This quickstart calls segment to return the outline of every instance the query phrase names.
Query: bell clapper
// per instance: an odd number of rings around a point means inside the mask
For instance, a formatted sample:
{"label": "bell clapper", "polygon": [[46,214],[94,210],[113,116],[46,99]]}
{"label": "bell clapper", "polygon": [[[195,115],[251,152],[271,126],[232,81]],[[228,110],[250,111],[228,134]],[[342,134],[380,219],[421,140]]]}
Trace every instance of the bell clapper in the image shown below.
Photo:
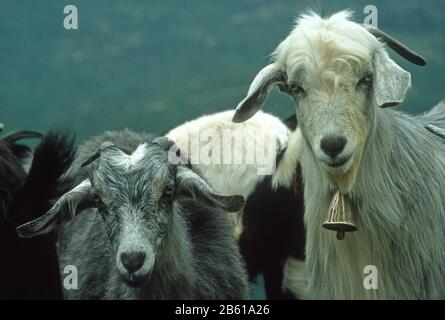
{"label": "bell clapper", "polygon": [[337,240],[343,240],[345,237],[345,232],[343,231],[338,231],[336,236]]}

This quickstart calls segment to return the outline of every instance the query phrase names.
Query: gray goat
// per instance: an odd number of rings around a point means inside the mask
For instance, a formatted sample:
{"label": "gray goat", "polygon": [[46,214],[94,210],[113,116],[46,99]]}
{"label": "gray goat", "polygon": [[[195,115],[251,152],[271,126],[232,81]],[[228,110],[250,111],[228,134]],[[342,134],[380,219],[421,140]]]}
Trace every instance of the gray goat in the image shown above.
{"label": "gray goat", "polygon": [[[122,132],[108,132],[87,142],[80,147],[78,156],[67,175],[75,177],[76,187],[61,197],[45,215],[18,228],[18,234],[24,238],[48,232],[60,226],[59,243],[59,255],[61,271],[68,265],[74,265],[78,271],[78,290],[64,290],[67,299],[243,299],[248,297],[247,277],[227,215],[223,211],[239,211],[245,203],[242,196],[218,196],[203,178],[186,165],[173,165],[168,159],[170,149],[175,147],[172,141],[164,137],[153,139],[150,135]],[[78,214],[73,220],[65,224],[74,214]]]}

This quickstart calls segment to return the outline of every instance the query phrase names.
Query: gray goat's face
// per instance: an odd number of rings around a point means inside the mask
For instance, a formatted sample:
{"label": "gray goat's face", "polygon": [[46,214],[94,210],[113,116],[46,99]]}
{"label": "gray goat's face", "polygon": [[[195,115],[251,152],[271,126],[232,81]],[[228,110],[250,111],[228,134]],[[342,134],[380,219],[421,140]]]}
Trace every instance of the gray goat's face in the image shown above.
{"label": "gray goat's face", "polygon": [[92,188],[99,211],[105,222],[107,232],[113,246],[116,250],[116,265],[123,279],[130,285],[136,285],[147,278],[162,250],[172,217],[173,196],[175,188],[175,181],[176,167],[167,161],[167,153],[157,144],[141,144],[130,156],[115,147],[110,147],[103,150],[98,160],[93,163],[94,168],[91,172],[90,179]]}
{"label": "gray goat's face", "polygon": [[177,231],[172,221],[180,205],[176,206],[175,202],[182,199],[192,199],[211,207],[231,212],[237,212],[244,206],[243,196],[219,196],[210,185],[188,166],[181,164],[173,165],[168,156],[174,154],[175,164],[177,148],[172,141],[162,137],[151,142],[140,145],[133,153],[127,154],[109,142],[103,143],[96,153],[87,160],[84,165],[91,165],[89,178],[62,196],[46,214],[17,228],[18,235],[22,237],[31,237],[49,232],[56,228],[76,214],[89,208],[97,208],[104,220],[106,232],[116,253],[116,266],[123,280],[130,286],[142,285],[152,272],[157,262],[169,260],[162,257],[177,253],[165,251],[171,233]]}

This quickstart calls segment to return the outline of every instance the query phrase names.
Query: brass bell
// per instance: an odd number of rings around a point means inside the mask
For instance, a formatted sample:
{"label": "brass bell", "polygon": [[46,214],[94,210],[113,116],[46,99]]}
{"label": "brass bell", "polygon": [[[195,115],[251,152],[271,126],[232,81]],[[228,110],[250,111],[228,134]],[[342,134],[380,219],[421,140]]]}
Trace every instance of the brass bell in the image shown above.
{"label": "brass bell", "polygon": [[357,230],[353,217],[351,205],[347,197],[346,197],[338,191],[334,195],[330,204],[328,212],[328,219],[324,222],[323,227],[329,230],[337,231],[337,240],[343,240],[345,236],[345,232],[351,232]]}

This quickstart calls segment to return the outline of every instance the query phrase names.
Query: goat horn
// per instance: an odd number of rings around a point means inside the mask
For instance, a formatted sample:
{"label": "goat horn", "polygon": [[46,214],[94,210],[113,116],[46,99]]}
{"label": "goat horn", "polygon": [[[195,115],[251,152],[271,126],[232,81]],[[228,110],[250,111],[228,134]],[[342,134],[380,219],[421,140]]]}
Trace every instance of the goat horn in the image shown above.
{"label": "goat horn", "polygon": [[380,38],[393,50],[401,56],[414,64],[422,66],[426,65],[426,61],[424,57],[412,50],[405,45],[403,43],[382,31],[370,25],[365,25],[368,31],[373,35]]}
{"label": "goat horn", "polygon": [[2,138],[5,142],[7,142],[11,143],[21,139],[30,138],[37,138],[39,139],[43,137],[43,134],[39,132],[33,131],[28,131],[22,130],[24,131],[18,131],[11,133],[7,135]]}
{"label": "goat horn", "polygon": [[87,159],[87,160],[82,163],[81,167],[84,167],[88,165],[100,157],[102,151],[108,148],[113,147],[114,147],[114,144],[112,142],[106,141],[107,142],[103,142],[94,154]]}
{"label": "goat horn", "polygon": [[165,136],[161,136],[153,140],[152,143],[159,145],[162,148],[167,151],[176,143],[174,141]]}

